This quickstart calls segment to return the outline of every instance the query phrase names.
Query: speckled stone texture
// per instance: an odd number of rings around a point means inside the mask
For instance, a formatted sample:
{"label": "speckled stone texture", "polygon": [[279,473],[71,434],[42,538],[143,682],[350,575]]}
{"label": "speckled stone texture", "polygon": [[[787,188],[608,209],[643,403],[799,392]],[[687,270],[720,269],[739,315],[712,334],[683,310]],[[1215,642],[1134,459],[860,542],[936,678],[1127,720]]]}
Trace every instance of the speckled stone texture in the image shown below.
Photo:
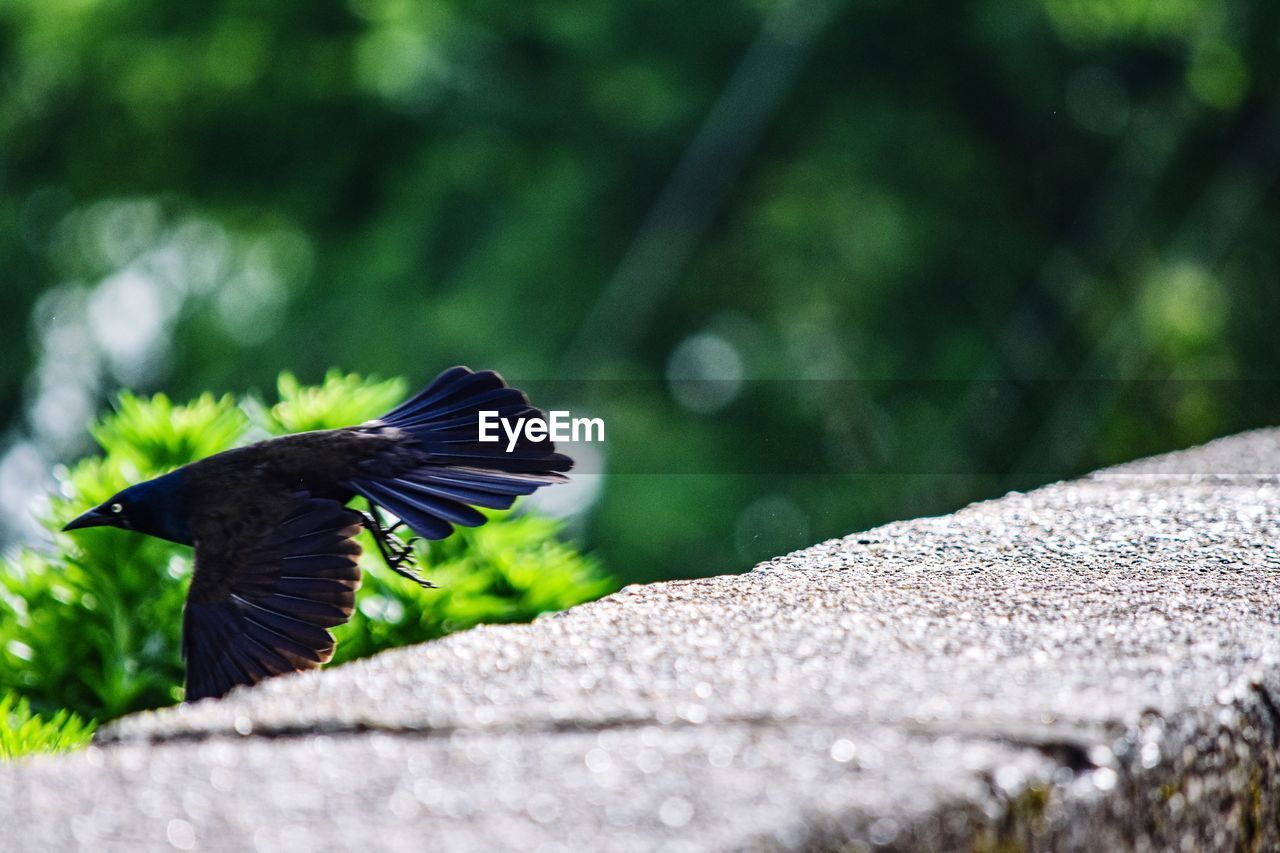
{"label": "speckled stone texture", "polygon": [[779,558],[743,575],[638,587],[529,625],[484,628],[331,670],[278,679],[219,701],[127,718],[102,731],[99,745],[79,754],[31,761],[0,770],[0,847],[20,849],[493,850],[686,850],[759,849],[938,850],[1280,849],[1280,431],[1261,431],[966,508],[950,516],[896,523]]}

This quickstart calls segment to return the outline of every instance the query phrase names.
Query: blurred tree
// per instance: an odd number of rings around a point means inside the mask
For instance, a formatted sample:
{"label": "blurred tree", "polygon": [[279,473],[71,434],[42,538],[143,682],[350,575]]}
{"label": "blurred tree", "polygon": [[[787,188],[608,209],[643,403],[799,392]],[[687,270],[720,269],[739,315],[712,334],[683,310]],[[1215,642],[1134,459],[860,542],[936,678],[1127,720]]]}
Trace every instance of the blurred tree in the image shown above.
{"label": "blurred tree", "polygon": [[[1273,389],[1236,380],[1273,378],[1279,358],[1270,324],[1280,311],[1277,176],[1280,148],[1275,38],[1280,8],[1263,0],[1041,0],[1023,5],[974,0],[920,10],[873,0],[735,0],[717,4],[360,0],[178,4],[144,0],[14,0],[0,10],[0,255],[11,284],[0,290],[0,411],[13,412],[9,476],[84,450],[83,425],[111,387],[235,391],[267,386],[282,367],[314,380],[331,366],[425,379],[455,361],[498,368],[516,380],[612,375],[653,384],[592,392],[621,437],[606,444],[609,481],[587,518],[588,537],[626,579],[730,571],[782,549],[900,515],[944,510],[964,501],[1275,419]],[[688,411],[663,385],[671,371],[691,378],[854,380],[844,386],[763,384],[712,412]],[[974,378],[1018,380],[1000,391],[911,382]],[[1156,395],[1098,379],[1179,380]],[[0,495],[10,505],[36,488],[29,477]],[[686,175],[679,166],[694,148],[704,155]],[[674,173],[684,194],[662,205]]]}

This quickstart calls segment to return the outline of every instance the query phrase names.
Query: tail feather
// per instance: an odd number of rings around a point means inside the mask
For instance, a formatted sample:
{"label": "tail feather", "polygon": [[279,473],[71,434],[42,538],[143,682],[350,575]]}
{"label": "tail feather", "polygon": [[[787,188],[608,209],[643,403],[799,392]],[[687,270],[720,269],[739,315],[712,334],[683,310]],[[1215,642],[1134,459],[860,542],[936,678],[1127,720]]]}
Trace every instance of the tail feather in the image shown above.
{"label": "tail feather", "polygon": [[456,482],[451,482],[434,471],[428,470],[415,473],[416,479],[395,478],[394,482],[395,486],[410,492],[458,501],[469,505],[501,510],[509,508],[520,494],[531,494],[540,484],[520,482],[517,487],[500,491],[474,487]]}
{"label": "tail feather", "polygon": [[464,489],[457,487],[443,487],[433,484],[428,474],[421,482],[396,477],[391,483],[393,487],[413,495],[423,495],[425,500],[432,498],[472,506],[481,506],[492,509],[506,509],[514,502],[516,495],[495,495],[491,493]]}
{"label": "tail feather", "polygon": [[505,420],[543,416],[543,412],[531,405],[525,393],[506,385],[500,375],[492,371],[473,372],[464,367],[456,367],[444,372],[423,391],[379,419],[375,423],[400,429],[412,435],[432,457],[431,462],[444,465],[452,464],[519,472],[566,471],[572,466],[572,459],[555,452],[551,442],[533,442],[521,432],[514,447],[508,450],[506,438],[493,443],[479,441],[479,416],[482,411],[493,412]]}
{"label": "tail feather", "polygon": [[[464,367],[454,367],[441,374],[424,390],[379,419],[382,423],[412,430],[425,416],[432,418],[458,410],[460,405],[472,399],[492,395],[490,399],[509,398],[513,395],[528,406],[528,401],[521,392],[508,387],[499,375],[492,371],[473,372]],[[488,399],[478,399],[476,403],[488,402]]]}
{"label": "tail feather", "polygon": [[465,413],[482,408],[510,408],[529,407],[529,402],[522,393],[512,388],[504,387],[465,395],[451,396],[446,401],[431,408],[421,414],[430,417],[430,423],[457,413]]}
{"label": "tail feather", "polygon": [[494,411],[504,421],[544,416],[520,390],[510,387],[493,371],[473,372],[461,366],[443,372],[427,388],[372,424],[393,427],[411,435],[420,453],[421,465],[409,471],[383,472],[373,469],[347,483],[351,490],[396,515],[425,539],[441,539],[451,534],[453,525],[478,526],[487,518],[473,507],[508,509],[518,496],[531,494],[538,488],[567,480],[561,473],[572,468],[572,459],[555,451],[552,442],[534,442],[522,434],[509,450],[507,437],[497,442],[479,442],[479,416],[481,411]]}
{"label": "tail feather", "polygon": [[487,520],[485,516],[473,508],[457,501],[432,496],[407,489],[385,486],[381,483],[367,483],[365,489],[374,501],[384,506],[402,519],[409,520],[403,510],[425,513],[453,524],[470,527],[479,526]]}
{"label": "tail feather", "polygon": [[[423,432],[426,428],[431,432],[433,441],[440,441],[442,436],[453,432],[469,436],[471,440],[475,440],[479,407],[474,411],[469,410],[457,415],[428,422],[420,421],[414,423],[412,429],[417,432]],[[509,405],[486,409],[486,411],[497,411],[501,418],[525,417],[539,412],[522,401],[519,405]]]}
{"label": "tail feather", "polygon": [[544,485],[567,482],[567,478],[561,474],[551,472],[538,475],[493,471],[457,466],[432,472],[432,479],[439,482],[481,488],[498,493],[521,495],[531,494],[537,488]]}

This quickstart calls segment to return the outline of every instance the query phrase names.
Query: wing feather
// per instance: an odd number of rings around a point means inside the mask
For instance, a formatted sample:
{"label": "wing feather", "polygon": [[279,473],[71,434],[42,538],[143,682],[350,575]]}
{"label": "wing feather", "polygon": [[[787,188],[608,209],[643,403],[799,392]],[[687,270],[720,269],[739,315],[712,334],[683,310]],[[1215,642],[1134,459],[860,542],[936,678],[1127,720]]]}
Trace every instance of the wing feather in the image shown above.
{"label": "wing feather", "polygon": [[197,542],[195,575],[185,611],[183,649],[187,664],[186,701],[221,696],[238,685],[250,685],[277,674],[317,667],[331,659],[336,645],[328,629],[349,620],[360,581],[359,547],[354,538],[361,528],[360,515],[335,501],[294,494],[272,523],[263,525],[257,532],[241,535],[249,542]]}

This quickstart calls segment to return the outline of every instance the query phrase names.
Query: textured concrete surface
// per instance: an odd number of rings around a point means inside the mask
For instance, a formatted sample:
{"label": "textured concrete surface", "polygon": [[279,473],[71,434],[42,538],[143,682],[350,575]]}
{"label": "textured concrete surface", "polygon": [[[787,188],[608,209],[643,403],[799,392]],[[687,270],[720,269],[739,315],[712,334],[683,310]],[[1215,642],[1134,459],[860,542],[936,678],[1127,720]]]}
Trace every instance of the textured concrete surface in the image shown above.
{"label": "textured concrete surface", "polygon": [[327,671],[279,679],[215,702],[128,718],[103,731],[99,745],[83,753],[0,769],[0,818],[10,841],[25,849],[473,849],[600,850],[784,848],[913,849],[1280,849],[1280,431],[1260,431],[967,508],[950,516],[897,523],[778,558],[744,575],[639,587],[530,625],[485,628]]}

